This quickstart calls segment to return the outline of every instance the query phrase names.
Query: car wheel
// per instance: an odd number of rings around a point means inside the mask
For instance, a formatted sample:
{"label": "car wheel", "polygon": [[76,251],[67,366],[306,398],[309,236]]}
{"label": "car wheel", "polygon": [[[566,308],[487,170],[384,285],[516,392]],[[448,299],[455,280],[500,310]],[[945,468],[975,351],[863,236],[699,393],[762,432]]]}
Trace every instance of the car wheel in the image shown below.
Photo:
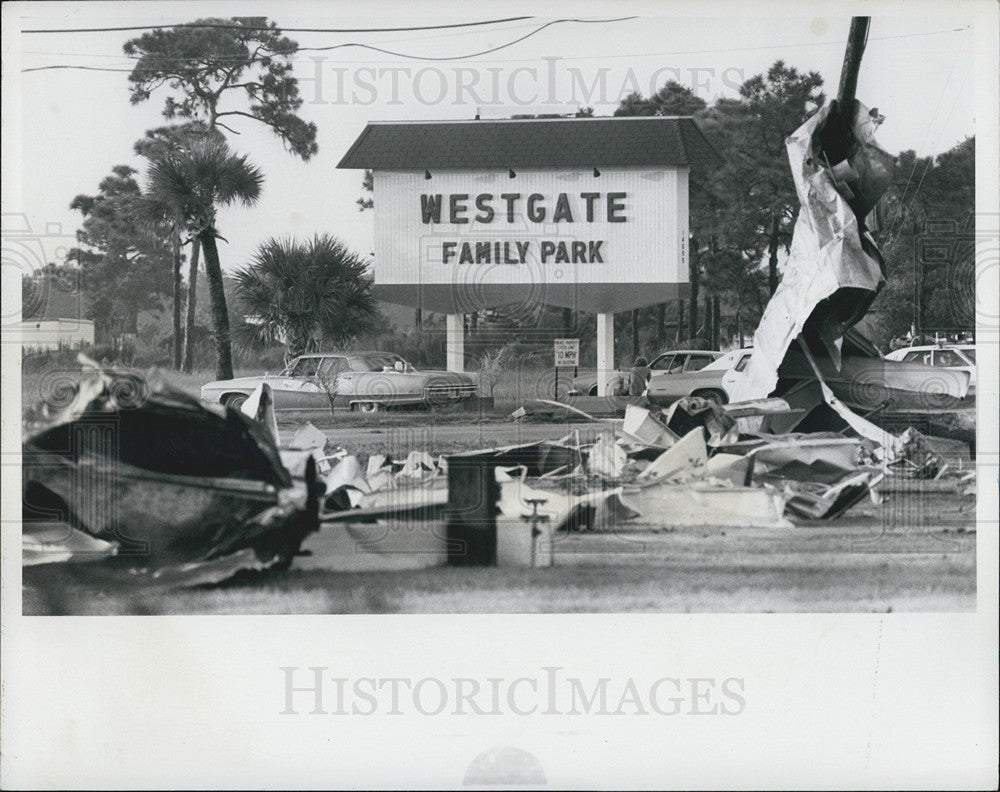
{"label": "car wheel", "polygon": [[598,396],[598,386],[594,384],[588,392],[588,395],[594,397]]}
{"label": "car wheel", "polygon": [[725,393],[721,391],[713,389],[702,390],[692,393],[692,396],[699,397],[717,405],[721,405],[726,404],[728,400]]}
{"label": "car wheel", "polygon": [[375,413],[380,411],[381,407],[380,403],[376,402],[361,402],[354,405],[355,410],[362,413]]}
{"label": "car wheel", "polygon": [[225,406],[235,410],[240,410],[249,397],[244,394],[229,394],[224,398],[223,403]]}

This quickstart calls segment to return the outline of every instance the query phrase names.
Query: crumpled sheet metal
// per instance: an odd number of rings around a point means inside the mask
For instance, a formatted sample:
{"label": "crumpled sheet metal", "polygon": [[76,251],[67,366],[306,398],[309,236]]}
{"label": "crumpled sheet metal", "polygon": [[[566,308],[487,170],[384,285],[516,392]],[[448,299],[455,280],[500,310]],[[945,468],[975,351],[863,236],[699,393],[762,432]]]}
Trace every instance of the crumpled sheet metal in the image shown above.
{"label": "crumpled sheet metal", "polygon": [[628,459],[625,449],[615,441],[613,434],[609,433],[602,433],[598,440],[590,448],[587,457],[587,471],[591,474],[610,479],[618,479],[624,471]]}
{"label": "crumpled sheet metal", "polygon": [[736,419],[732,417],[719,405],[712,401],[697,396],[689,396],[675,401],[665,412],[664,423],[673,434],[678,437],[684,436],[697,426],[705,427],[708,446],[715,447],[729,444],[738,440],[739,430]]}
{"label": "crumpled sheet metal", "polygon": [[[861,318],[886,280],[878,251],[870,237],[863,242],[857,218],[846,197],[839,192],[816,141],[816,133],[831,112],[829,104],[807,120],[785,143],[800,206],[789,255],[781,282],[768,303],[754,335],[754,352],[747,367],[730,387],[731,401],[765,398],[775,389],[778,369],[788,349],[821,303],[827,308],[812,320],[822,325],[820,335],[827,341],[838,341],[841,334]],[[875,123],[867,108],[859,103],[853,129],[860,145],[848,161],[859,177],[863,203],[872,207],[892,181],[888,157],[874,142]],[[839,346],[829,350],[839,370]]]}
{"label": "crumpled sheet metal", "polygon": [[669,449],[665,451],[641,471],[637,477],[640,482],[660,480],[664,481],[681,477],[687,478],[704,476],[708,455],[705,440],[705,430],[699,426],[690,431]]}
{"label": "crumpled sheet metal", "polygon": [[621,431],[627,444],[632,445],[655,446],[666,449],[672,446],[679,438],[676,434],[666,427],[650,410],[634,404],[627,404]]}
{"label": "crumpled sheet metal", "polygon": [[258,566],[288,566],[304,535],[315,528],[316,491],[313,473],[309,480],[293,480],[283,465],[269,430],[233,410],[206,406],[190,396],[131,374],[109,374],[88,363],[75,398],[56,423],[27,438],[23,447],[23,516],[30,544],[31,523],[63,518],[85,534],[117,546],[117,565],[159,571],[173,566],[212,561],[250,549]]}
{"label": "crumpled sheet metal", "polygon": [[535,514],[546,519],[554,531],[573,530],[583,526],[592,528],[599,526],[609,531],[621,521],[633,519],[640,513],[624,505],[621,499],[623,490],[621,486],[578,493],[551,484],[544,487],[542,481],[536,480],[530,484],[526,481],[526,470],[522,465],[508,468],[497,467],[495,476],[500,488],[499,511],[504,517],[518,519],[529,519]]}
{"label": "crumpled sheet metal", "polygon": [[655,516],[657,526],[730,526],[768,528],[789,528],[794,526],[783,516],[785,508],[785,495],[775,489],[760,487],[718,487],[706,483],[691,482],[679,484],[659,484],[638,488],[625,487],[622,497],[623,503],[647,516]]}
{"label": "crumpled sheet metal", "polygon": [[115,555],[118,549],[115,543],[102,540],[75,529],[67,523],[58,521],[25,524],[22,540],[22,566],[31,566],[56,563],[86,563],[100,561]]}
{"label": "crumpled sheet metal", "polygon": [[259,423],[267,429],[275,443],[279,443],[279,433],[271,388],[267,382],[261,382],[240,408],[241,412]]}
{"label": "crumpled sheet metal", "polygon": [[862,450],[862,441],[856,438],[832,437],[813,437],[806,435],[794,435],[786,437],[779,437],[750,451],[748,455],[756,459],[758,475],[765,473],[786,478],[806,479],[816,481],[832,481],[847,472],[858,471]]}
{"label": "crumpled sheet metal", "polygon": [[831,484],[808,482],[787,482],[785,487],[786,509],[789,514],[808,519],[834,519],[869,495],[875,485],[883,479],[883,474],[875,474],[870,471],[857,471],[845,473]]}
{"label": "crumpled sheet metal", "polygon": [[341,512],[360,509],[375,510],[390,516],[393,502],[399,504],[399,515],[410,514],[416,509],[439,505],[438,501],[423,494],[431,488],[444,484],[448,461],[441,455],[435,460],[429,453],[422,451],[411,451],[402,462],[395,462],[385,455],[375,453],[369,457],[364,470],[355,455],[344,454],[334,461],[331,467],[323,476],[325,491],[321,512],[322,520],[338,519],[342,521],[351,519],[351,514],[341,516]]}

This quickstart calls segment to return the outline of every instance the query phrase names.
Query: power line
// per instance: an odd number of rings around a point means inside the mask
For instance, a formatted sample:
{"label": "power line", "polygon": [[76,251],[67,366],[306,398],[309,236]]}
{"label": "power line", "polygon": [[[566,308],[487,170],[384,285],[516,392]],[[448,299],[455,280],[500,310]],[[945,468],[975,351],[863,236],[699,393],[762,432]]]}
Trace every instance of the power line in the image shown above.
{"label": "power line", "polygon": [[[299,47],[295,52],[308,51],[329,51],[343,48],[354,47],[367,49],[396,57],[424,61],[442,61],[463,60],[498,51],[512,46],[525,40],[554,25],[566,23],[601,24],[631,20],[637,18],[633,16],[601,20],[585,19],[560,19],[549,21],[520,37],[492,48],[473,53],[441,57],[419,56],[396,52],[362,43],[348,43],[323,47]],[[69,65],[57,65],[22,69],[22,72],[40,71],[54,69],[84,69],[106,71],[118,71],[131,72],[133,69],[124,69],[88,67]]]}
{"label": "power line", "polygon": [[[424,36],[399,36],[388,39],[380,39],[365,43],[377,45],[407,43],[417,41],[439,41],[443,39],[461,36],[473,36],[479,34],[479,30],[459,30],[446,33],[434,33]],[[67,52],[51,50],[26,50],[22,52],[27,55],[59,55],[69,58],[109,58],[122,61],[135,61],[136,57],[132,55],[107,55],[96,52]],[[513,31],[526,28],[535,27],[535,21],[525,23],[506,25],[502,27],[493,28],[490,33]],[[220,61],[227,60],[238,60],[235,56],[225,58],[219,58]],[[161,60],[146,55],[145,60]],[[183,60],[198,60],[191,57]],[[292,61],[296,59],[292,54]],[[179,58],[171,60],[182,60]]]}
{"label": "power line", "polygon": [[[419,36],[396,37],[389,39],[366,42],[369,44],[382,45],[437,40],[479,34],[478,30],[460,30],[458,31]],[[44,56],[56,56],[90,58],[108,58],[116,60],[135,62],[136,57],[123,54],[106,54],[94,52],[76,52],[41,50],[23,50],[24,54]],[[494,28],[491,33],[499,31],[513,31],[533,27],[533,22],[523,23]],[[219,58],[220,61],[229,60],[237,60],[236,55],[226,58]],[[169,60],[198,60],[194,57],[182,59],[178,58]],[[144,56],[147,61],[161,59]],[[294,54],[291,59],[295,61]]]}
{"label": "power line", "polygon": [[[664,57],[682,55],[717,54],[746,51],[752,51],[793,48],[833,46],[844,47],[843,39],[834,41],[793,43],[783,44],[774,44],[720,49],[678,50],[666,52],[632,53],[596,55],[560,56],[559,60],[577,60],[635,58],[652,57]],[[870,41],[883,41],[945,34],[970,30],[972,26],[965,26],[959,28],[890,36],[872,37]],[[522,59],[508,62],[518,62]]]}
{"label": "power line", "polygon": [[[517,39],[490,49],[468,54],[437,58],[399,53],[361,43],[348,43],[326,47],[300,47],[295,51],[327,51],[350,47],[369,49],[384,54],[407,59],[429,61],[439,61],[458,60],[475,57],[497,51],[514,45],[536,34],[549,25],[566,22],[595,23],[603,23],[629,20],[639,18],[635,16],[605,20],[560,19],[547,23]],[[664,57],[682,55],[727,53],[737,51],[752,51],[764,49],[779,49],[818,46],[843,46],[841,41],[772,44],[751,47],[663,52],[572,56],[560,57],[560,60],[614,59],[623,58]],[[45,70],[60,69],[131,72],[132,69],[101,68],[72,65],[54,65],[21,69],[22,73]],[[892,36],[874,37],[871,41],[880,41],[945,34],[970,30],[969,26],[959,28]],[[514,59],[508,62],[520,62],[533,59]],[[73,55],[75,53],[52,53],[56,54]]]}
{"label": "power line", "polygon": [[439,57],[419,56],[396,52],[362,43],[348,43],[323,47],[300,47],[298,51],[330,51],[338,49],[353,47],[362,48],[397,57],[415,60],[428,61],[445,61],[469,59],[501,50],[521,42],[537,34],[543,30],[553,25],[565,23],[572,23],[601,24],[632,20],[638,17],[633,16],[602,20],[582,19],[557,19],[543,24],[519,38],[486,50],[465,54]]}
{"label": "power line", "polygon": [[22,73],[50,70],[65,70],[67,69],[78,70],[131,73],[132,69],[126,68],[100,67],[81,65],[64,65],[54,65],[26,68],[21,70]]}
{"label": "power line", "polygon": [[282,27],[274,28],[262,25],[255,25],[184,23],[165,25],[145,25],[141,26],[57,29],[29,29],[20,31],[25,34],[77,33],[98,32],[126,32],[131,31],[182,28],[196,28],[267,31],[306,33],[355,33],[411,31],[446,29],[479,26],[530,19],[530,15],[508,18],[462,23],[435,25],[379,28],[288,28]]}

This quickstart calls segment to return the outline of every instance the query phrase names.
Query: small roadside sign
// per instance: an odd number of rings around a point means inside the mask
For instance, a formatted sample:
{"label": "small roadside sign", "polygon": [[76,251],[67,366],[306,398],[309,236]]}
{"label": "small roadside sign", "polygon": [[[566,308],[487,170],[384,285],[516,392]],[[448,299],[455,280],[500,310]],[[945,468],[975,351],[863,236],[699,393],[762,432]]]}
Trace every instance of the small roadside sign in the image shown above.
{"label": "small roadside sign", "polygon": [[574,338],[564,339],[554,339],[554,347],[555,367],[579,367],[579,339]]}
{"label": "small roadside sign", "polygon": [[558,400],[559,384],[559,368],[573,368],[573,374],[575,378],[579,361],[579,338],[563,338],[554,340],[554,366],[555,370],[554,391],[554,399]]}

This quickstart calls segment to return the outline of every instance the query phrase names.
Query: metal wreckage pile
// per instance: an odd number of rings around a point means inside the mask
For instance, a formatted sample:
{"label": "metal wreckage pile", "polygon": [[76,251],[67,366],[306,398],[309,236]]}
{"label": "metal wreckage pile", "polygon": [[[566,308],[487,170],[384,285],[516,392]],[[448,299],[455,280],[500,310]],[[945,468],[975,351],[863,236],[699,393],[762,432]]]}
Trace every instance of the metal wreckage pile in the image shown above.
{"label": "metal wreckage pile", "polygon": [[[873,142],[879,116],[856,103],[849,124],[835,101],[808,120],[786,143],[801,207],[783,280],[770,301],[754,336],[754,351],[731,404],[721,405],[690,396],[662,411],[629,404],[623,420],[586,417],[602,424],[596,442],[580,443],[578,431],[559,440],[434,458],[418,451],[399,461],[373,454],[364,465],[345,449],[329,449],[326,436],[307,423],[285,448],[279,448],[277,425],[266,384],[238,411],[211,405],[132,376],[109,374],[90,364],[73,400],[60,417],[24,442],[24,565],[87,561],[114,565],[151,584],[181,586],[220,582],[243,570],[285,569],[313,531],[327,535],[325,568],[377,569],[440,565],[553,564],[556,534],[565,531],[621,531],[691,525],[793,528],[796,522],[832,519],[896,481],[950,478],[949,489],[972,491],[974,473],[949,470],[913,427],[896,436],[850,409],[831,391],[821,371],[839,370],[850,357],[879,354],[855,329],[884,283],[883,260],[863,222],[890,181],[890,160]],[[969,382],[941,379],[944,400],[964,398]]]}

